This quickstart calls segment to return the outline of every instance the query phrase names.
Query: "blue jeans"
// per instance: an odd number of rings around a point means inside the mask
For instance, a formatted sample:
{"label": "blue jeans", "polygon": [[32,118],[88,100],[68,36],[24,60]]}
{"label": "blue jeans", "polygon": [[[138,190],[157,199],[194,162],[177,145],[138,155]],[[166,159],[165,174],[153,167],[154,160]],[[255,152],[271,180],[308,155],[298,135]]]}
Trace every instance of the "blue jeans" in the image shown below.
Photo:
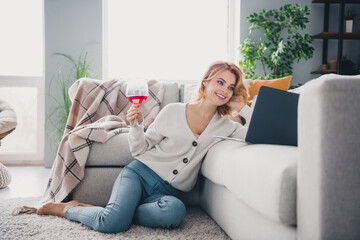
{"label": "blue jeans", "polygon": [[99,207],[95,206],[91,207],[73,206],[69,207],[65,213],[66,218],[70,220],[79,222],[99,232],[110,233],[116,233],[126,231],[133,222],[139,225],[155,228],[166,228],[170,229],[178,227],[182,221],[186,213],[185,205],[177,197],[181,192],[165,182],[151,169],[141,162],[136,159],[122,169],[114,184],[109,202],[105,207]]}

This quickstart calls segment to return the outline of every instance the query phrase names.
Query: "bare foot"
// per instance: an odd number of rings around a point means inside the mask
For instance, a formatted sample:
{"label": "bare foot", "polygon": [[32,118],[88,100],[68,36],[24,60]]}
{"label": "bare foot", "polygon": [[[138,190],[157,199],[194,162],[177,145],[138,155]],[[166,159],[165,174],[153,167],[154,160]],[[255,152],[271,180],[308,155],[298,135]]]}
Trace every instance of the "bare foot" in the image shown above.
{"label": "bare foot", "polygon": [[62,217],[66,218],[65,217],[65,211],[71,206],[81,206],[88,207],[93,205],[81,203],[79,201],[75,200],[74,200],[66,203],[48,203],[39,208],[36,212],[39,215],[52,215]]}

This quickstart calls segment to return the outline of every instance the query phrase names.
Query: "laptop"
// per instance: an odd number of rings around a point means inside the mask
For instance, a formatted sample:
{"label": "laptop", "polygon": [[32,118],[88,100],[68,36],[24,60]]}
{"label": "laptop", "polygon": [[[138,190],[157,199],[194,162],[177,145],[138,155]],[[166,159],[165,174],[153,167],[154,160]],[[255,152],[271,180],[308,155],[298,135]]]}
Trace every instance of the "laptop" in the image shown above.
{"label": "laptop", "polygon": [[289,92],[268,87],[262,86],[259,91],[245,140],[248,142],[256,144],[273,144],[297,146],[297,115],[299,94]]}

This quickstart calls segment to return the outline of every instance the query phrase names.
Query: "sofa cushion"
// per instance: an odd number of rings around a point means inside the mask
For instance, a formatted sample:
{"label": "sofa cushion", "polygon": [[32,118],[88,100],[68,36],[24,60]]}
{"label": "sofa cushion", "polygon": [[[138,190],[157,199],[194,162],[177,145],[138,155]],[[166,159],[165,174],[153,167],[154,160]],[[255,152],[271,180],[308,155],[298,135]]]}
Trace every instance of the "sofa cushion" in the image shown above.
{"label": "sofa cushion", "polygon": [[225,162],[229,160],[229,157],[237,155],[238,150],[248,145],[246,142],[239,142],[229,141],[225,140],[218,143],[208,150],[208,152],[203,162],[201,169],[201,174],[213,182],[219,185],[224,186],[224,178],[223,171],[224,173]]}
{"label": "sofa cushion", "polygon": [[268,80],[253,80],[251,81],[248,89],[249,95],[249,100],[252,100],[255,95],[258,95],[259,90],[261,86],[265,86],[282,90],[286,91],[289,89],[292,76],[289,76],[285,77],[276,79]]}
{"label": "sofa cushion", "polygon": [[86,164],[86,167],[102,166],[103,167],[122,167],[130,163],[133,159],[130,152],[129,148],[128,139],[128,133],[121,133],[111,138],[106,142],[104,144],[100,143],[96,143],[96,142],[92,144]]}
{"label": "sofa cushion", "polygon": [[249,144],[226,140],[217,144],[209,150],[207,154],[201,169],[201,173],[210,180],[227,188],[241,200],[248,205],[269,218],[289,225],[296,225],[296,179],[297,147],[277,145]]}
{"label": "sofa cushion", "polygon": [[185,84],[183,87],[183,99],[182,97],[183,102],[187,103],[190,102],[196,98],[198,91],[199,87],[199,83],[196,83],[192,84]]}
{"label": "sofa cushion", "polygon": [[164,96],[161,104],[161,108],[162,108],[168,104],[171,103],[175,102],[179,102],[180,97],[179,94],[179,88],[178,83],[174,82],[166,82],[165,85]]}

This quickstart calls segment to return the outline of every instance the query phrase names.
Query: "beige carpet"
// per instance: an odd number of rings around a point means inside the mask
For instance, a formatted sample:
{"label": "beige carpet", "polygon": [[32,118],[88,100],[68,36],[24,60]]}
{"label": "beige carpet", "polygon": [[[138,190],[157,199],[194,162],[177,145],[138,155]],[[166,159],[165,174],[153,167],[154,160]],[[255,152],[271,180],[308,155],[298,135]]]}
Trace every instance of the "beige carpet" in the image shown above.
{"label": "beige carpet", "polygon": [[41,216],[34,214],[23,214],[15,216],[11,215],[12,210],[16,207],[21,205],[36,206],[37,198],[17,198],[13,199],[0,199],[0,239],[14,239],[18,240],[23,239],[44,239],[48,240],[83,239],[134,239],[138,240],[151,239],[213,239],[220,240],[229,238],[213,220],[209,217],[199,208],[195,207],[187,209],[187,214],[182,224],[179,229],[172,230],[154,229],[134,225],[127,231],[123,233],[113,234],[105,234],[96,232],[85,226],[79,223],[70,221],[63,218],[52,216]]}

